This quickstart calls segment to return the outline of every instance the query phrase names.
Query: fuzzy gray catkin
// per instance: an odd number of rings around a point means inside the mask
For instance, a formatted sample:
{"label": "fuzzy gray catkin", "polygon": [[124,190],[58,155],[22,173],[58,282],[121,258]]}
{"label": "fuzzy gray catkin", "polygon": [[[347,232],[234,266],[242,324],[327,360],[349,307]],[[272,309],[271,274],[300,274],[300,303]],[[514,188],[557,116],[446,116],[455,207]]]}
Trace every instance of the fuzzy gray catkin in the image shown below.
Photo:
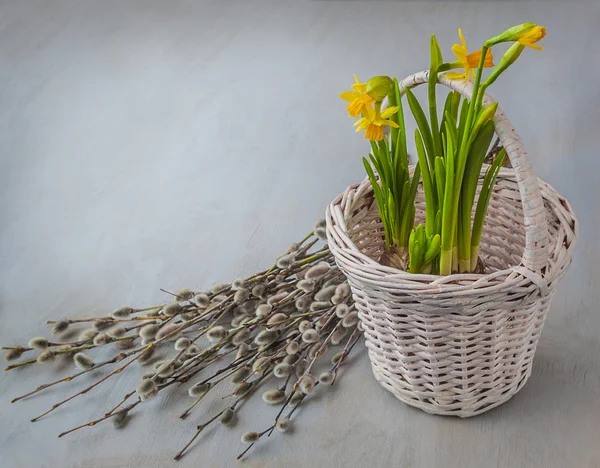
{"label": "fuzzy gray catkin", "polygon": [[244,433],[241,438],[242,443],[247,444],[252,444],[258,441],[260,437],[259,433],[254,431],[251,431]]}
{"label": "fuzzy gray catkin", "polygon": [[141,338],[146,339],[154,338],[160,328],[161,327],[157,324],[147,324],[149,325],[145,325],[139,329],[138,333]]}
{"label": "fuzzy gray catkin", "polygon": [[148,363],[153,356],[156,348],[152,347],[148,349],[147,349],[138,357],[137,361],[141,364],[143,365]]}
{"label": "fuzzy gray catkin", "polygon": [[349,313],[349,307],[345,304],[338,304],[335,309],[335,313],[338,318],[342,319],[346,317]]}
{"label": "fuzzy gray catkin", "polygon": [[308,293],[312,292],[315,288],[316,282],[305,279],[302,279],[296,284],[297,288],[306,293]]}
{"label": "fuzzy gray catkin", "polygon": [[270,360],[270,358],[263,356],[255,360],[252,366],[252,370],[256,372],[256,371],[263,370],[263,366]]}
{"label": "fuzzy gray catkin", "polygon": [[113,427],[118,428],[122,427],[127,417],[128,413],[127,411],[119,411],[113,414],[112,421]]}
{"label": "fuzzy gray catkin", "polygon": [[267,322],[267,326],[277,329],[277,328],[281,328],[281,326],[285,324],[288,319],[287,315],[283,313],[278,313],[271,316]]}
{"label": "fuzzy gray catkin", "polygon": [[322,311],[331,307],[332,306],[330,302],[328,301],[316,301],[311,303],[310,308],[311,311],[316,312]]}
{"label": "fuzzy gray catkin", "polygon": [[329,301],[333,297],[336,292],[336,286],[334,285],[330,285],[332,286],[327,286],[321,289],[316,293],[314,297],[316,301],[320,301],[324,302]]}
{"label": "fuzzy gray catkin", "polygon": [[297,377],[300,378],[305,372],[308,367],[309,363],[306,359],[301,359],[303,360],[298,361],[296,365],[295,372]]}
{"label": "fuzzy gray catkin", "polygon": [[54,361],[56,355],[54,351],[47,350],[40,353],[37,357],[37,362],[42,363],[50,362]]}
{"label": "fuzzy gray catkin", "polygon": [[99,346],[109,343],[111,339],[109,335],[105,333],[99,333],[94,337],[93,342],[94,345]]}
{"label": "fuzzy gray catkin", "polygon": [[300,348],[299,342],[293,341],[286,346],[286,353],[289,355],[293,355],[297,354]]}
{"label": "fuzzy gray catkin", "polygon": [[51,330],[51,335],[56,335],[61,333],[65,331],[69,328],[69,322],[65,320],[60,320],[56,322],[55,322]]}
{"label": "fuzzy gray catkin", "polygon": [[253,296],[259,298],[263,297],[265,290],[266,289],[264,284],[257,284],[252,288],[252,292],[251,290]]}
{"label": "fuzzy gray catkin", "polygon": [[93,328],[89,328],[81,331],[78,337],[80,341],[88,341],[93,340],[93,339],[98,333],[98,331]]}
{"label": "fuzzy gray catkin", "polygon": [[251,367],[247,366],[243,366],[233,373],[233,374],[231,378],[231,383],[238,385],[242,383],[250,374],[252,371]]}
{"label": "fuzzy gray catkin", "polygon": [[291,354],[284,357],[283,362],[284,363],[292,365],[299,359],[299,355],[297,354]]}
{"label": "fuzzy gray catkin", "polygon": [[130,339],[126,339],[120,340],[115,343],[116,348],[120,350],[124,350],[132,348],[134,345],[134,339],[132,338]]}
{"label": "fuzzy gray catkin", "polygon": [[311,280],[315,281],[319,279],[329,272],[330,268],[328,264],[317,264],[307,270],[305,277],[306,280]]}
{"label": "fuzzy gray catkin", "polygon": [[295,303],[296,308],[301,312],[305,312],[309,310],[311,304],[311,300],[309,296],[305,296],[298,298]]}
{"label": "fuzzy gray catkin", "polygon": [[257,318],[262,319],[269,315],[271,312],[273,308],[270,304],[260,304],[256,309],[256,310],[255,314]]}
{"label": "fuzzy gray catkin", "polygon": [[351,291],[350,288],[349,283],[345,282],[340,284],[336,287],[336,289],[335,293],[340,296],[344,297],[344,298],[349,296]]}
{"label": "fuzzy gray catkin", "polygon": [[182,311],[183,308],[179,302],[173,302],[163,307],[162,312],[165,315],[170,317],[174,316],[178,314]]}
{"label": "fuzzy gray catkin", "polygon": [[267,403],[272,405],[276,405],[280,404],[284,402],[286,398],[285,392],[280,389],[270,389],[263,392],[262,397],[263,401]]}
{"label": "fuzzy gray catkin", "polygon": [[254,342],[258,345],[266,345],[270,344],[277,339],[278,335],[278,333],[272,330],[263,330],[255,337]]}
{"label": "fuzzy gray catkin", "polygon": [[306,329],[302,334],[302,341],[309,344],[317,342],[319,339],[319,334],[316,330],[312,329]]}
{"label": "fuzzy gray catkin", "polygon": [[304,398],[305,394],[298,390],[291,396],[290,403],[291,406],[295,406],[299,404]]}
{"label": "fuzzy gray catkin", "polygon": [[184,288],[175,292],[175,296],[176,296],[181,299],[185,300],[189,300],[194,297],[195,293],[191,289],[185,288]]}
{"label": "fuzzy gray catkin", "polygon": [[340,327],[333,332],[333,333],[330,340],[333,345],[336,346],[341,343],[341,342],[344,338],[346,335],[346,328]]}
{"label": "fuzzy gray catkin", "polygon": [[240,359],[241,358],[251,349],[249,345],[245,343],[242,342],[238,347],[238,349],[236,355],[236,360]]}
{"label": "fuzzy gray catkin", "polygon": [[328,346],[322,342],[315,342],[309,349],[308,355],[309,359],[314,359],[316,356],[318,351],[319,355],[321,355],[326,354],[328,350]]}
{"label": "fuzzy gray catkin", "polygon": [[326,230],[325,228],[319,227],[315,229],[314,232],[317,238],[321,240],[325,240],[327,239]]}
{"label": "fuzzy gray catkin", "polygon": [[234,301],[236,304],[240,304],[248,299],[250,295],[250,291],[244,288],[237,290],[234,295]]}
{"label": "fuzzy gray catkin", "polygon": [[315,381],[315,377],[310,374],[306,374],[301,377],[299,385],[300,390],[305,394],[309,394],[310,393],[314,390],[316,382]]}
{"label": "fuzzy gray catkin", "polygon": [[281,418],[277,420],[276,427],[278,431],[284,433],[288,431],[291,426],[291,422],[290,419],[286,418]]}
{"label": "fuzzy gray catkin", "polygon": [[189,338],[185,337],[181,337],[176,341],[174,346],[175,350],[179,351],[187,349],[191,344],[191,340]]}
{"label": "fuzzy gray catkin", "polygon": [[333,365],[337,364],[340,359],[342,358],[343,352],[341,351],[332,356],[331,360],[331,364]]}
{"label": "fuzzy gray catkin", "polygon": [[49,343],[47,338],[43,337],[35,337],[30,340],[29,341],[28,346],[35,349],[42,350],[46,349],[47,348]]}
{"label": "fuzzy gray catkin", "polygon": [[299,323],[298,328],[300,332],[300,333],[304,333],[305,331],[313,328],[311,322],[307,320],[303,320]]}
{"label": "fuzzy gray catkin", "polygon": [[290,268],[293,264],[295,259],[293,254],[289,254],[279,257],[276,261],[276,266],[281,269],[284,270]]}
{"label": "fuzzy gray catkin", "polygon": [[199,397],[206,393],[210,388],[210,385],[206,383],[197,383],[188,389],[188,393],[190,397],[194,398]]}
{"label": "fuzzy gray catkin", "polygon": [[83,353],[79,352],[73,356],[73,359],[77,367],[83,370],[86,370],[91,368],[95,365],[92,359]]}
{"label": "fuzzy gray catkin", "polygon": [[285,292],[278,293],[274,295],[269,297],[267,300],[267,304],[272,306],[276,304],[277,304],[285,299],[289,296],[289,293],[284,291]]}
{"label": "fuzzy gray catkin", "polygon": [[123,327],[119,326],[115,326],[111,328],[107,331],[108,335],[113,338],[119,338],[125,335],[126,331]]}
{"label": "fuzzy gray catkin", "polygon": [[228,425],[232,423],[235,415],[235,413],[231,408],[227,408],[223,413],[220,418],[220,422],[224,425]]}
{"label": "fuzzy gray catkin", "polygon": [[331,372],[325,371],[320,374],[318,379],[320,384],[326,385],[330,385],[333,381],[333,375]]}
{"label": "fuzzy gray catkin", "polygon": [[274,367],[273,374],[274,376],[278,378],[284,378],[290,375],[292,371],[292,366],[287,363],[283,362],[278,364]]}
{"label": "fuzzy gray catkin", "polygon": [[251,335],[251,331],[250,330],[246,328],[239,331],[232,337],[232,344],[235,346],[239,346],[243,343],[248,339],[249,339]]}
{"label": "fuzzy gray catkin", "polygon": [[358,314],[355,312],[353,312],[348,315],[342,320],[342,326],[346,328],[351,328],[357,325],[359,321]]}
{"label": "fuzzy gray catkin", "polygon": [[229,288],[231,286],[228,284],[215,284],[210,290],[211,293],[213,294],[217,294]]}
{"label": "fuzzy gray catkin", "polygon": [[239,279],[235,279],[231,284],[231,289],[235,291],[245,288],[245,280],[241,278],[237,278]]}
{"label": "fuzzy gray catkin", "polygon": [[191,302],[195,304],[197,307],[202,309],[207,307],[210,303],[210,299],[208,295],[204,293],[200,293],[196,295],[192,298]]}
{"label": "fuzzy gray catkin", "polygon": [[167,323],[160,328],[154,337],[157,341],[167,337],[168,336],[171,341],[178,339],[178,333],[175,331],[181,326],[174,323]]}
{"label": "fuzzy gray catkin", "polygon": [[136,389],[137,394],[142,401],[146,400],[150,398],[158,393],[158,388],[156,384],[153,380],[149,379],[143,379],[140,383]]}
{"label": "fuzzy gray catkin", "polygon": [[133,311],[134,310],[130,307],[124,306],[116,309],[111,312],[110,316],[116,319],[125,318],[127,318]]}
{"label": "fuzzy gray catkin", "polygon": [[[6,351],[4,354],[4,359],[7,361],[13,361],[18,359],[23,355],[24,351],[23,349],[19,348],[14,348],[16,349],[11,349]],[[39,356],[37,361],[41,362],[43,361],[39,361]]]}

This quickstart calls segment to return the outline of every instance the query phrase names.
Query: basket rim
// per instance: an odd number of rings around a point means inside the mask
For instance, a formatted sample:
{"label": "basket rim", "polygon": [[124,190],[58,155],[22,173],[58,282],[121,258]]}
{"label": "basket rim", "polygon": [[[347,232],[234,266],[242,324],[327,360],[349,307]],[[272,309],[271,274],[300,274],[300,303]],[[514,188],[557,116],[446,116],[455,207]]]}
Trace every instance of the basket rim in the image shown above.
{"label": "basket rim", "polygon": [[[334,221],[334,213],[345,222],[346,219],[339,206],[343,199],[350,195],[364,197],[373,191],[368,177],[361,182],[352,184],[329,204],[326,210],[327,236],[330,249],[338,263],[346,264],[349,268],[340,267],[347,276],[352,276],[364,282],[388,288],[392,282],[402,286],[402,290],[423,293],[431,292],[437,295],[441,293],[474,292],[480,295],[483,288],[487,293],[500,288],[509,280],[525,277],[544,292],[548,290],[548,283],[555,278],[545,276],[545,271],[535,272],[523,266],[523,261],[517,265],[489,273],[457,273],[445,276],[429,274],[414,274],[392,267],[384,265],[363,253],[349,237],[347,227]],[[561,247],[570,253],[576,244],[578,232],[578,222],[569,203],[549,184],[538,177],[538,181],[544,200],[548,199],[547,195],[557,195],[564,209],[572,216],[573,241]],[[502,168],[498,176],[516,180],[515,171],[511,168]],[[351,247],[345,247],[338,242],[341,238],[340,233],[344,235],[343,243]],[[570,262],[571,255],[564,256]]]}

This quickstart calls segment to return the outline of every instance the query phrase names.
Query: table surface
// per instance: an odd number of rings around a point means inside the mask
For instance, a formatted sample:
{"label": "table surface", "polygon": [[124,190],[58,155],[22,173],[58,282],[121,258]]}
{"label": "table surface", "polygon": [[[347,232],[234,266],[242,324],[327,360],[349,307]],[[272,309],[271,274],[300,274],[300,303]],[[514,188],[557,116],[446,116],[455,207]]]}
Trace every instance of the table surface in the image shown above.
{"label": "table surface", "polygon": [[[293,435],[280,435],[257,447],[241,466],[272,467],[600,467],[600,252],[592,237],[600,230],[599,135],[600,9],[598,2],[485,2],[329,1],[265,2],[20,0],[0,2],[0,265],[0,344],[11,345],[46,332],[45,321],[63,316],[101,314],[123,304],[142,306],[165,301],[159,289],[202,288],[259,270],[309,230],[335,195],[364,176],[360,158],[368,152],[364,139],[354,135],[338,93],[349,87],[354,72],[361,78],[376,74],[404,76],[427,67],[429,35],[435,31],[447,57],[460,25],[472,49],[489,36],[521,21],[535,21],[548,27],[543,52],[528,50],[491,90],[521,134],[537,172],[570,200],[581,221],[581,236],[571,269],[560,285],[539,344],[530,382],[507,404],[470,420],[431,416],[401,404],[374,381],[363,346],[344,369],[338,386],[320,394],[299,413]],[[32,425],[28,420],[69,392],[61,387],[14,405],[8,400],[49,379],[33,367],[0,375],[0,465],[4,467],[234,467],[243,430],[261,427],[274,416],[263,404],[246,405],[235,428],[213,427],[177,466],[171,457],[191,434],[198,419],[179,421],[175,415],[190,400],[178,390],[143,406],[124,431],[100,425],[57,440],[56,433],[95,417],[136,383],[136,372],[110,383]],[[207,401],[196,417],[203,418],[220,405],[218,399]]]}

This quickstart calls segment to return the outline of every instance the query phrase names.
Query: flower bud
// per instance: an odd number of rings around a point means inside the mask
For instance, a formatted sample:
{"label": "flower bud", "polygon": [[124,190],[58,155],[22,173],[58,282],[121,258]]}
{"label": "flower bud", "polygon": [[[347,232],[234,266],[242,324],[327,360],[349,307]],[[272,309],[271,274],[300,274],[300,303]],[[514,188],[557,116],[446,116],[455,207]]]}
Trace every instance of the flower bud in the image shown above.
{"label": "flower bud", "polygon": [[393,88],[393,83],[392,79],[387,76],[377,76],[370,79],[366,82],[366,94],[372,98],[377,102],[381,102],[390,93]]}

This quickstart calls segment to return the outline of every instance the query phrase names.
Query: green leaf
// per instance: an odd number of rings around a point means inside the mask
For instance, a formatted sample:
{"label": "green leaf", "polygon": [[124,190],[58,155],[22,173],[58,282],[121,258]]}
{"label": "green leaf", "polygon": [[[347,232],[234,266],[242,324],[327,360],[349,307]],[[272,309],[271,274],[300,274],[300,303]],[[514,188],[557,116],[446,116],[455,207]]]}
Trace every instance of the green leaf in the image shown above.
{"label": "green leaf", "polygon": [[384,232],[385,236],[386,246],[389,247],[390,243],[390,233],[391,235],[388,219],[386,206],[385,201],[383,194],[371,167],[367,159],[363,157],[363,164],[370,180],[373,189],[374,195],[378,205],[378,210],[380,214],[384,228]]}
{"label": "green leaf", "polygon": [[[434,149],[432,136],[430,128],[422,108],[417,99],[409,88],[405,88],[407,98],[411,111],[421,133],[427,152],[429,164],[432,168],[434,162],[435,153]],[[423,166],[421,170],[424,170]]]}
{"label": "green leaf", "polygon": [[458,139],[456,141],[456,148],[460,148],[462,137],[464,133],[464,129],[466,125],[468,114],[469,102],[465,97],[462,102],[457,130]]}
{"label": "green leaf", "polygon": [[423,187],[426,203],[425,207],[426,211],[426,227],[429,235],[433,234],[435,229],[434,223],[435,221],[435,214],[437,210],[436,205],[435,195],[426,157],[422,139],[419,130],[415,128],[415,142],[419,163],[422,173]]}
{"label": "green leaf", "polygon": [[399,127],[398,131],[400,143],[397,147],[400,155],[402,163],[407,167],[408,165],[408,157],[406,141],[406,135],[404,118],[402,101],[400,92],[399,85],[397,78],[394,78],[394,82],[395,104],[399,107],[398,116],[398,122]]}
{"label": "green leaf", "polygon": [[422,244],[417,240],[415,240],[412,247],[412,250],[409,249],[409,271],[412,273],[419,273],[421,269],[422,259]]}
{"label": "green leaf", "polygon": [[440,251],[441,241],[440,235],[436,233],[436,235],[429,239],[428,240],[428,244],[425,250],[423,257],[423,265],[427,265],[433,261],[436,258]]}

